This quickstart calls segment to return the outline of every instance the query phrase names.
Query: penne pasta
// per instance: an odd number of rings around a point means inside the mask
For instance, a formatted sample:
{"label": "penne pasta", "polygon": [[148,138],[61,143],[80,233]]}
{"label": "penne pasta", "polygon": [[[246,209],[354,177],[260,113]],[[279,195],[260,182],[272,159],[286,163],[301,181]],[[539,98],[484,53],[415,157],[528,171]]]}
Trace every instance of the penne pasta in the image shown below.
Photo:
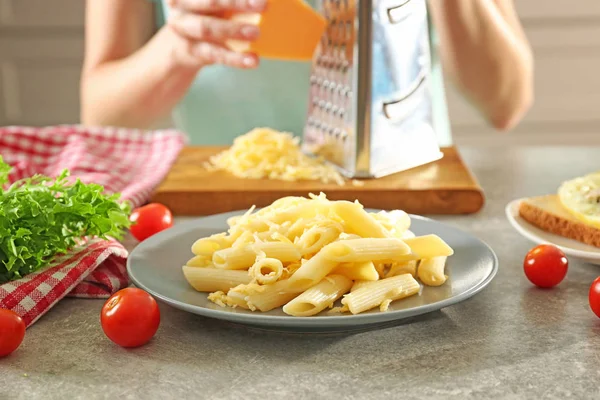
{"label": "penne pasta", "polygon": [[233,307],[240,307],[245,309],[249,309],[246,299],[247,296],[243,293],[238,291],[235,291],[235,288],[232,288],[227,294],[225,303],[230,306]]}
{"label": "penne pasta", "polygon": [[212,261],[216,268],[222,269],[237,270],[247,269],[254,264],[257,254],[249,246],[234,247],[217,251],[213,255]]}
{"label": "penne pasta", "polygon": [[283,306],[283,311],[289,315],[301,317],[305,317],[315,315],[327,308],[332,306],[334,302],[349,290],[352,285],[352,280],[342,275],[329,275],[317,284],[301,294]]}
{"label": "penne pasta", "polygon": [[399,237],[404,240],[409,239],[415,238],[416,236],[412,231],[408,230],[407,230]]}
{"label": "penne pasta", "polygon": [[376,262],[378,263],[374,263],[375,268],[378,274],[380,279],[386,278],[386,274],[389,269],[390,263],[388,262]]}
{"label": "penne pasta", "polygon": [[402,240],[395,238],[364,238],[362,239],[354,239],[335,242],[327,246],[322,250],[329,259],[342,263],[349,262],[384,261],[393,261],[398,259],[402,259],[405,255],[410,254],[410,249]]}
{"label": "penne pasta", "polygon": [[369,285],[378,281],[356,280],[349,291],[353,292],[361,288]]}
{"label": "penne pasta", "polygon": [[445,283],[448,277],[444,273],[445,265],[447,257],[442,256],[428,259],[421,260],[417,273],[419,279],[424,285],[431,286],[439,286]]}
{"label": "penne pasta", "polygon": [[332,273],[342,275],[352,280],[374,281],[379,279],[379,274],[374,265],[372,261],[365,261],[367,262],[350,263],[346,263],[338,265]]}
{"label": "penne pasta", "polygon": [[258,283],[263,284],[273,283],[280,279],[283,273],[283,263],[279,259],[273,258],[264,258],[255,262],[255,263],[250,269],[250,276],[254,278]]}
{"label": "penne pasta", "polygon": [[196,255],[202,255],[211,256],[215,251],[229,247],[232,243],[231,238],[226,236],[223,232],[219,234],[211,235],[210,237],[198,239],[192,246],[192,252]]}
{"label": "penne pasta", "polygon": [[182,269],[185,278],[195,290],[208,293],[208,299],[219,306],[246,309],[255,312],[266,312],[282,306],[284,313],[296,317],[316,315],[331,307],[336,300],[342,298],[342,307],[336,307],[330,311],[358,313],[377,308],[384,312],[392,302],[418,293],[421,283],[426,286],[443,285],[448,278],[444,273],[446,260],[453,254],[453,249],[437,235],[416,236],[411,230],[411,217],[402,210],[367,212],[359,202],[331,201],[322,193],[317,196],[310,194],[308,198],[297,196],[283,197],[256,211],[254,206],[241,215],[228,218],[226,232],[214,234],[194,242],[191,248],[193,255]]}
{"label": "penne pasta", "polygon": [[417,260],[411,260],[411,261],[399,263],[392,264],[392,265],[386,275],[386,277],[391,277],[408,273],[412,275],[415,279],[417,275]]}
{"label": "penne pasta", "polygon": [[210,256],[198,255],[193,257],[189,260],[186,263],[187,266],[196,267],[201,267],[214,268],[214,266],[212,262],[212,258]]}
{"label": "penne pasta", "polygon": [[410,247],[412,253],[420,259],[431,258],[441,256],[445,256],[447,257],[453,255],[454,251],[449,245],[438,236],[433,234],[420,236],[404,239],[404,243]]}
{"label": "penne pasta", "polygon": [[354,234],[341,233],[336,241],[343,240],[357,239],[361,239],[361,236]]}
{"label": "penne pasta", "polygon": [[249,283],[252,280],[246,271],[228,270],[221,270],[213,268],[208,268],[184,266],[183,265],[182,270],[185,278],[188,282],[195,290],[203,292],[226,291],[236,286]]}
{"label": "penne pasta", "polygon": [[287,291],[288,283],[285,281],[279,281],[271,285],[260,286],[251,284],[236,287],[229,291],[228,296],[240,299],[242,296],[245,301],[248,308],[253,311],[258,310],[262,312],[266,312],[282,306],[290,301],[299,294]]}
{"label": "penne pasta", "polygon": [[317,225],[309,229],[301,236],[296,244],[298,247],[300,252],[303,256],[309,254],[315,254],[326,245],[334,241],[338,237],[342,229],[335,226],[330,226],[326,227]]}
{"label": "penne pasta", "polygon": [[409,215],[405,212],[401,210],[393,210],[389,212],[385,211],[381,211],[377,213],[369,213],[389,231],[391,236],[394,237],[403,238],[404,234],[409,231],[407,230],[410,228],[411,222]]}
{"label": "penne pasta", "polygon": [[353,233],[365,238],[386,238],[391,236],[389,232],[371,215],[365,211],[363,207],[359,204],[346,201],[339,201],[334,204],[333,209],[344,222],[348,229],[348,233]]}
{"label": "penne pasta", "polygon": [[325,252],[321,251],[301,266],[292,276],[288,281],[290,291],[298,292],[302,292],[313,286],[322,280],[326,276],[332,272],[339,264],[339,262],[331,260]]}
{"label": "penne pasta", "polygon": [[352,314],[357,314],[385,304],[399,299],[411,296],[418,293],[420,289],[419,283],[409,274],[401,275],[377,281],[359,288],[346,295],[342,300],[342,304],[347,307]]}
{"label": "penne pasta", "polygon": [[262,243],[257,243],[243,247],[234,247],[217,251],[213,255],[213,263],[216,268],[227,269],[247,269],[253,265],[256,259],[257,254],[264,253],[266,257],[276,258],[283,262],[299,261],[301,257],[299,250],[293,244],[281,242],[264,242]]}

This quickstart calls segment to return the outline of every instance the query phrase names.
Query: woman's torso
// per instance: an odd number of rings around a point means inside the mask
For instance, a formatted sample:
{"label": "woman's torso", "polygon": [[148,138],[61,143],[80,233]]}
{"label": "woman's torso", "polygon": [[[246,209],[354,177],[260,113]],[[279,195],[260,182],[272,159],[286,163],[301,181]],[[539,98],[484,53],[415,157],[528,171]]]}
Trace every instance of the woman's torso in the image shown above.
{"label": "woman's torso", "polygon": [[[173,113],[173,118],[177,128],[187,133],[191,144],[202,145],[230,145],[234,138],[247,132],[254,128],[264,126],[301,135],[307,114],[310,70],[310,62],[293,62],[262,59],[259,68],[252,70],[243,70],[217,65],[202,69],[184,98],[176,107]],[[441,66],[434,55],[432,76],[434,91],[434,114],[440,145],[450,145],[451,139],[446,107]],[[157,0],[159,7],[159,25],[167,17],[168,11],[164,0]],[[306,0],[314,7],[315,0]]]}

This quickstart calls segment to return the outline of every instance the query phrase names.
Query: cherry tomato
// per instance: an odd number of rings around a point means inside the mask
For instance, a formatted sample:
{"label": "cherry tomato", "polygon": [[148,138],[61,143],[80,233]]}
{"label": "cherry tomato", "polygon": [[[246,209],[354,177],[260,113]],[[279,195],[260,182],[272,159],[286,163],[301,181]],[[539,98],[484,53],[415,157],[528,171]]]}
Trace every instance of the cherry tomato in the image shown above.
{"label": "cherry tomato", "polygon": [[531,249],[527,254],[524,260],[524,272],[528,279],[536,286],[544,288],[549,288],[555,286],[561,282],[566,275],[568,268],[568,261],[564,253],[556,246],[546,244],[542,244]]}
{"label": "cherry tomato", "polygon": [[101,322],[102,328],[107,337],[115,343],[123,347],[137,347],[146,344],[155,335],[160,323],[160,312],[157,303],[151,295],[141,289],[135,288],[127,288],[119,291],[110,297],[104,305],[101,312]]}
{"label": "cherry tomato", "polygon": [[25,323],[19,315],[12,311],[7,309],[0,309],[0,358],[8,355],[15,351],[21,344],[25,335],[26,327]]}
{"label": "cherry tomato", "polygon": [[600,316],[600,276],[593,281],[593,282],[590,288],[589,293],[589,303],[592,310],[599,318]]}
{"label": "cherry tomato", "polygon": [[130,229],[131,234],[139,241],[142,241],[159,232],[171,227],[173,224],[173,219],[171,211],[164,205],[157,203],[151,203],[134,210],[129,218],[133,223]]}

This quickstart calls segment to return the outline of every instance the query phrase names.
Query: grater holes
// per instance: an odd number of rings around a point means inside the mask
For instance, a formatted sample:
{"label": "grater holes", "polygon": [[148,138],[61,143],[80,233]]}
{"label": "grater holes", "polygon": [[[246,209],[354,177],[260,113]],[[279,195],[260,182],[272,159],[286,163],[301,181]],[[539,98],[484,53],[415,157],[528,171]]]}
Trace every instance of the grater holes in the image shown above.
{"label": "grater holes", "polygon": [[327,50],[328,36],[329,35],[325,34],[321,37],[321,48],[325,53]]}
{"label": "grater holes", "polygon": [[331,137],[334,137],[333,132],[334,134],[334,128],[331,126],[327,124],[323,124],[323,126],[322,128],[325,133]]}
{"label": "grater holes", "polygon": [[336,86],[335,82],[329,82],[328,86],[327,87],[328,90],[333,94],[335,91],[337,84]]}
{"label": "grater holes", "polygon": [[351,40],[353,35],[354,25],[352,21],[348,20],[345,24],[345,36],[347,40]]}
{"label": "grater holes", "polygon": [[342,136],[342,130],[338,128],[334,128],[332,133],[335,138],[339,140]]}
{"label": "grater holes", "polygon": [[330,110],[333,115],[336,115],[338,110],[338,107],[334,105],[331,105],[331,110]]}
{"label": "grater holes", "polygon": [[338,32],[338,23],[336,18],[335,17],[329,22],[328,29],[327,27],[329,37],[335,42],[338,39],[339,33],[343,34],[342,30]]}
{"label": "grater holes", "polygon": [[343,43],[339,45],[340,57],[341,58],[345,59],[346,49],[346,45],[347,44]]}
{"label": "grater holes", "polygon": [[348,38],[346,30],[346,25],[344,21],[339,21],[337,25],[336,31],[337,31],[338,44],[342,44],[348,41]]}

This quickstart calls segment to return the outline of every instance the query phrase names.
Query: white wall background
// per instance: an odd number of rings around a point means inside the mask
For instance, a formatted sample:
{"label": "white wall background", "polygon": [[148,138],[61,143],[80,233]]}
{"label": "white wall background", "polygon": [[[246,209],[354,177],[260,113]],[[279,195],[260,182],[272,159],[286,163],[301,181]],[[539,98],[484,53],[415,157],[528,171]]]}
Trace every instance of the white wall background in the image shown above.
{"label": "white wall background", "polygon": [[[536,95],[535,104],[523,123],[511,134],[496,133],[486,126],[470,107],[452,88],[448,88],[448,99],[454,135],[459,144],[485,143],[510,144],[520,143],[587,144],[600,144],[600,0],[516,0],[519,12],[534,49],[536,65]],[[46,125],[79,122],[78,96],[80,67],[82,62],[84,0],[0,0],[0,124]]]}

